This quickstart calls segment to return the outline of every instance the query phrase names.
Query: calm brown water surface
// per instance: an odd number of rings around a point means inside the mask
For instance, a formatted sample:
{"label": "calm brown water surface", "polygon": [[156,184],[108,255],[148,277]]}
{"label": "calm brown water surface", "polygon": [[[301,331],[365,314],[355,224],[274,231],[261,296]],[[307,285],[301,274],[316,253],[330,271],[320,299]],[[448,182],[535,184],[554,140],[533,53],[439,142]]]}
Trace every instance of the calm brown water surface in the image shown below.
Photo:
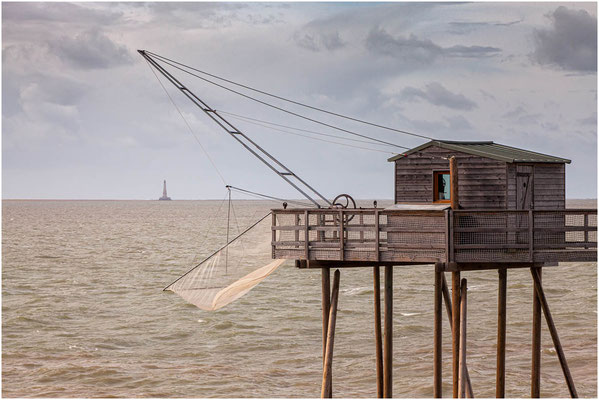
{"label": "calm brown water surface", "polygon": [[[216,215],[220,201],[3,201],[2,284],[2,393],[4,397],[319,397],[321,374],[320,272],[297,270],[289,262],[243,298],[216,313],[201,311],[161,288],[187,270],[199,258],[224,243],[224,220],[211,218]],[[572,263],[544,269],[543,282],[580,397],[597,397],[597,263]],[[394,277],[394,397],[431,397],[432,389],[433,267],[396,267]],[[372,307],[372,274],[370,269],[342,269],[334,364],[334,393],[336,397],[372,397],[376,395]],[[468,361],[475,397],[494,397],[497,272],[463,273],[469,282]],[[529,271],[512,270],[508,273],[507,396],[529,397],[532,288]],[[542,396],[569,397],[548,331],[544,325],[542,353]],[[274,205],[265,202],[244,201],[235,203],[240,226],[246,226]],[[444,394],[451,394],[450,329],[444,321]]]}

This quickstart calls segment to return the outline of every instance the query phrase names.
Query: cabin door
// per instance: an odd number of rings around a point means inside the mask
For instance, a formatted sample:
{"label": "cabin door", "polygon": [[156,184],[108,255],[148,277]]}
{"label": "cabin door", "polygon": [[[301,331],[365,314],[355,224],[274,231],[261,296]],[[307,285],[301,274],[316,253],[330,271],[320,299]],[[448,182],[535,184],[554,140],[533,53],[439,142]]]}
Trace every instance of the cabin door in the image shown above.
{"label": "cabin door", "polygon": [[[533,208],[533,166],[517,165],[516,170],[516,201],[517,199],[516,208],[520,210],[529,210]],[[528,224],[529,220],[528,215],[518,214],[516,218],[517,220],[517,226],[520,228],[528,228]],[[522,244],[527,244],[529,239],[527,232],[517,232],[517,243]]]}
{"label": "cabin door", "polygon": [[517,209],[528,210],[533,208],[533,166],[519,165],[518,164],[516,172],[516,189]]}

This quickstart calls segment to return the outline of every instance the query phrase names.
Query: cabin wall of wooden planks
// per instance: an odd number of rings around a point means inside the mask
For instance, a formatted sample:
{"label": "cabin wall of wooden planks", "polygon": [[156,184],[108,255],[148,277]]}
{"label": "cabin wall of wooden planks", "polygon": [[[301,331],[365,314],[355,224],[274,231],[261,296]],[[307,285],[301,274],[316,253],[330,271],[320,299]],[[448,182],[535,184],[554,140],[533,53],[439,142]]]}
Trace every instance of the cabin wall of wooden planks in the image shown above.
{"label": "cabin wall of wooden planks", "polygon": [[395,161],[395,203],[433,203],[433,171],[449,171],[449,157],[453,156],[457,158],[459,174],[459,197],[460,207],[464,209],[522,209],[521,205],[517,205],[516,179],[517,171],[532,171],[532,201],[534,209],[565,209],[565,164],[537,163],[532,164],[509,163],[434,146],[431,146],[422,150]]}
{"label": "cabin wall of wooden planks", "polygon": [[448,158],[452,156],[456,157],[459,172],[458,177],[460,207],[467,209],[505,209],[507,204],[507,174],[505,162],[441,148],[437,146],[431,146],[421,151],[395,161],[396,186],[395,191],[395,203],[424,202],[429,203],[433,202],[433,171],[449,170],[449,163]]}

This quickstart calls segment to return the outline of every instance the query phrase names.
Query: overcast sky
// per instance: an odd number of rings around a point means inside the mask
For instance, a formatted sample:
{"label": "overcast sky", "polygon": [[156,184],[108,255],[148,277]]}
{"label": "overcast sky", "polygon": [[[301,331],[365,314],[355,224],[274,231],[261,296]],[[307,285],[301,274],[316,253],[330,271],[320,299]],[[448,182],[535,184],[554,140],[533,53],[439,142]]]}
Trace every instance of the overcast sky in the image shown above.
{"label": "overcast sky", "polygon": [[[597,30],[596,3],[301,3],[2,3],[2,198],[123,199],[148,199],[160,197],[164,178],[173,199],[221,199],[225,194],[224,184],[137,50],[146,49],[215,74],[298,101],[430,137],[455,140],[488,140],[572,159],[566,169],[568,198],[595,198],[597,190]],[[378,149],[371,151],[313,140],[233,119],[239,128],[329,198],[345,192],[360,198],[393,198],[393,165],[385,160],[397,149],[349,141],[344,143]],[[228,184],[271,195],[298,198],[295,192],[170,86],[166,87]],[[213,108],[321,133],[353,137],[267,108],[177,71],[176,75]],[[356,132],[408,147],[420,146],[425,140],[337,119],[271,99],[260,97],[277,105]],[[296,132],[335,141],[342,140]]]}

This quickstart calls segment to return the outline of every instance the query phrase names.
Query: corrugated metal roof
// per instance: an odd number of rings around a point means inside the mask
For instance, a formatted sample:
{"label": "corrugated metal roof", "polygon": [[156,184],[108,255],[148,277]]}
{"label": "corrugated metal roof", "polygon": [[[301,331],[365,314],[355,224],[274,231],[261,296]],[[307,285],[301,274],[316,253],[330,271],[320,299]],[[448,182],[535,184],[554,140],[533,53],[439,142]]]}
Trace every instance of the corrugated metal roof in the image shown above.
{"label": "corrugated metal roof", "polygon": [[510,163],[571,163],[571,160],[567,159],[526,150],[504,145],[490,141],[456,141],[434,140],[388,159],[391,162],[419,151],[430,146],[435,145],[445,149],[458,151],[479,156],[498,160]]}

